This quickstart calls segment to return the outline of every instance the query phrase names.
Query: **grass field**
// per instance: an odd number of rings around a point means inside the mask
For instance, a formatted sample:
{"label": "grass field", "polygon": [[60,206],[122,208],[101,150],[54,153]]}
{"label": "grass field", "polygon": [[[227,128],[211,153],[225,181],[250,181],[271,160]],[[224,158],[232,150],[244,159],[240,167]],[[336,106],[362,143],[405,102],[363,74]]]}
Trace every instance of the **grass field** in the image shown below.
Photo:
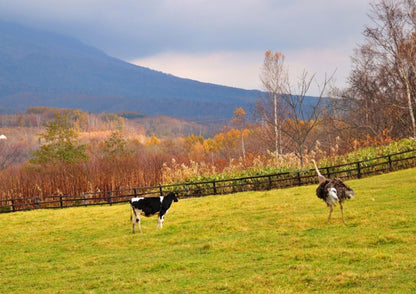
{"label": "grass field", "polygon": [[416,293],[416,168],[347,183],[356,191],[356,197],[345,204],[346,226],[342,222],[339,207],[334,210],[332,221],[327,223],[328,210],[324,202],[315,196],[316,185],[263,192],[252,192],[181,200],[173,205],[166,217],[163,230],[156,231],[156,217],[146,218],[142,221],[143,234],[131,234],[129,204],[57,210],[42,210],[0,214],[0,293],[255,293]]}

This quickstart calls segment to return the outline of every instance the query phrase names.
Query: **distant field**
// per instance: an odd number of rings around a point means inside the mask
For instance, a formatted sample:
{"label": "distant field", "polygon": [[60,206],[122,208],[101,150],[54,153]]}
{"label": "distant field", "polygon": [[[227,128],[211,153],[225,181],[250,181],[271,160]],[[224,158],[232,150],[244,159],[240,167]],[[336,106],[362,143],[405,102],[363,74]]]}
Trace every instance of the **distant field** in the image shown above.
{"label": "distant field", "polygon": [[255,293],[416,293],[416,168],[389,174],[347,182],[356,192],[356,198],[345,203],[345,217],[347,224],[343,226],[339,209],[334,210],[332,221],[327,223],[328,210],[324,202],[315,196],[316,185],[263,192],[252,192],[181,200],[173,205],[166,217],[163,230],[156,231],[156,217],[142,219],[143,234],[131,234],[130,210],[127,204],[110,206],[19,212],[0,215],[0,293]]}

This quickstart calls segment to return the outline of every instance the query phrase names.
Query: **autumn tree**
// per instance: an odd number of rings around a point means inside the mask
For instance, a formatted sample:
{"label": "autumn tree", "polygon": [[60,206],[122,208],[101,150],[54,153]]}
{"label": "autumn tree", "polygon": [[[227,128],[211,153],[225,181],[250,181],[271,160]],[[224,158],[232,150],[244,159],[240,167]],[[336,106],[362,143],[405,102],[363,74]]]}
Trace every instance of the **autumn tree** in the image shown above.
{"label": "autumn tree", "polygon": [[213,166],[214,162],[214,152],[218,151],[220,148],[221,147],[216,144],[215,144],[214,140],[210,138],[204,140],[204,149],[207,154],[210,154],[211,159],[211,163]]}
{"label": "autumn tree", "polygon": [[214,136],[213,141],[213,146],[216,146],[216,149],[221,157],[229,162],[233,159],[238,158],[241,135],[240,131],[235,129],[231,129],[231,130],[224,132],[218,134]]}
{"label": "autumn tree", "polygon": [[232,117],[231,123],[235,125],[240,129],[241,135],[241,147],[243,159],[245,160],[246,151],[245,148],[244,137],[245,133],[246,117],[246,113],[243,108],[240,107],[235,110],[233,114],[233,119]]}
{"label": "autumn tree", "polygon": [[184,151],[189,159],[197,161],[201,161],[203,160],[205,156],[204,139],[202,136],[190,135],[183,140],[184,150]]}

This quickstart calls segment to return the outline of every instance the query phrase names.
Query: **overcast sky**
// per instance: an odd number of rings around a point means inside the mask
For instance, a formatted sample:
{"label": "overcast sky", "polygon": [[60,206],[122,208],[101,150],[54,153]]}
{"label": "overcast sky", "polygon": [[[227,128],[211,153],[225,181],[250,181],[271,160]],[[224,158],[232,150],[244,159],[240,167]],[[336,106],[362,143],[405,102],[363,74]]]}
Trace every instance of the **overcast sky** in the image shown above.
{"label": "overcast sky", "polygon": [[[202,81],[248,89],[262,89],[259,77],[265,51],[282,52],[286,57],[286,64],[294,83],[303,70],[317,74],[317,82],[322,82],[325,75],[335,72],[335,86],[344,87],[351,67],[350,59],[357,44],[361,42],[363,28],[369,21],[367,16],[370,0],[110,0],[0,0],[0,19],[29,26],[70,35],[102,50],[109,55],[143,66],[178,76]],[[310,94],[317,95],[315,87]]]}

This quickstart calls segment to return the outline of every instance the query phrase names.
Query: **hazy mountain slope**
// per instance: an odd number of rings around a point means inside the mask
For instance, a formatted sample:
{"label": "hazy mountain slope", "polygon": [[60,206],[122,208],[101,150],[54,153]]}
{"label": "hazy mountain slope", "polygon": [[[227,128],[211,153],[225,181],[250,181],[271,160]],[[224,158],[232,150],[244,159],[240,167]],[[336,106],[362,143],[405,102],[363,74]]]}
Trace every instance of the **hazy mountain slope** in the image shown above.
{"label": "hazy mountain slope", "polygon": [[52,33],[39,31],[8,23],[0,22],[0,109],[10,112],[21,111],[30,106],[45,106],[79,108],[86,111],[97,112],[116,112],[126,110],[131,110],[152,115],[157,114],[194,119],[230,117],[237,107],[249,108],[260,95],[260,91],[251,91],[205,83],[177,77],[130,64],[109,56],[97,49],[86,45],[77,40]]}

